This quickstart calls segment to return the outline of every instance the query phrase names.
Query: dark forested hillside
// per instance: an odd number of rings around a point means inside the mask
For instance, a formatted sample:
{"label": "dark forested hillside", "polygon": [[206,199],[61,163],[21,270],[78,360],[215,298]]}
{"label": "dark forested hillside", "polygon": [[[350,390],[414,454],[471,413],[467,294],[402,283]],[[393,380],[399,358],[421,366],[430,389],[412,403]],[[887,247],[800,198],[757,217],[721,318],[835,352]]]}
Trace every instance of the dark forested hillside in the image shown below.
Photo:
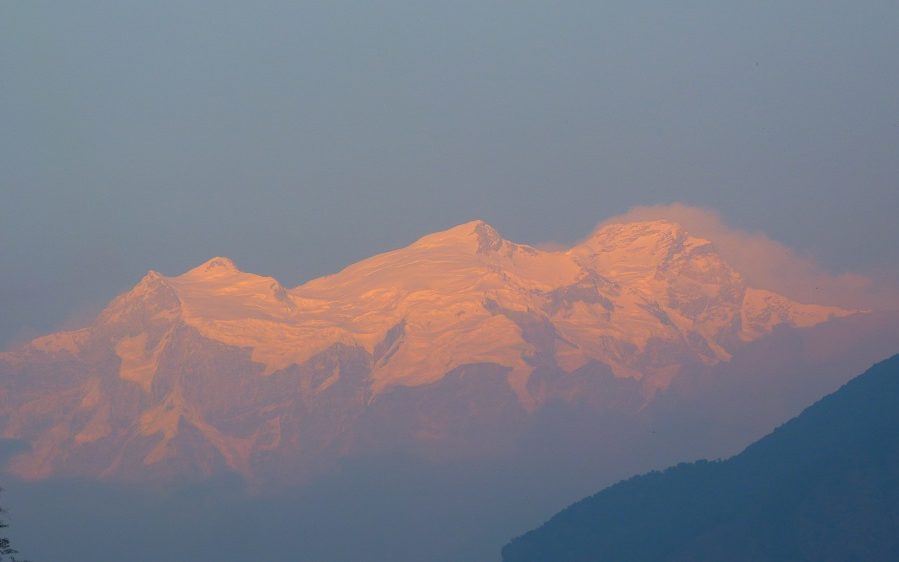
{"label": "dark forested hillside", "polygon": [[681,562],[694,561],[840,561],[893,562],[899,559],[899,354],[876,365],[731,459],[724,461],[701,461],[639,476],[610,487],[565,509],[539,528],[512,541],[503,550],[504,562],[549,561]]}

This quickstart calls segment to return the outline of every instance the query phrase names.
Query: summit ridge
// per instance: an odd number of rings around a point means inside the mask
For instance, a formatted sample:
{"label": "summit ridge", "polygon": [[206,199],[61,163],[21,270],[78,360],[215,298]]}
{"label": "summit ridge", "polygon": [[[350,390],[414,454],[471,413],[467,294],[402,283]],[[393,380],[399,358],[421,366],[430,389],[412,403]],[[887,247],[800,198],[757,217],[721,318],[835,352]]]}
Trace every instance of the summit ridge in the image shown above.
{"label": "summit ridge", "polygon": [[[274,278],[241,271],[230,259],[216,256],[177,277],[151,271],[129,291],[114,299],[93,323],[79,330],[47,335],[16,351],[0,354],[0,368],[25,390],[0,392],[0,414],[8,416],[3,435],[45,443],[15,461],[16,472],[37,479],[60,471],[118,473],[131,461],[131,472],[152,471],[186,455],[204,455],[193,468],[221,465],[255,479],[254,457],[301,439],[305,446],[332,452],[304,452],[303,458],[326,456],[353,446],[359,436],[351,431],[370,407],[399,389],[430,391],[473,369],[491,373],[470,380],[500,385],[493,391],[510,397],[523,412],[534,413],[560,392],[546,382],[549,372],[562,384],[578,373],[600,371],[639,390],[645,404],[686,371],[729,361],[736,350],[782,326],[808,328],[855,312],[827,305],[799,303],[762,288],[752,288],[718,253],[711,241],[692,236],[676,223],[665,221],[605,225],[568,249],[549,251],[506,240],[485,221],[473,221],[423,237],[407,246],[364,259],[336,273],[288,289]],[[50,405],[67,416],[50,429],[37,415]],[[78,461],[80,452],[99,448],[117,453],[90,453],[104,466]],[[129,431],[114,428],[111,419],[131,419]],[[317,428],[315,436],[304,433],[309,422]],[[350,420],[338,418],[344,412],[356,412]],[[48,375],[42,365],[56,365]]]}

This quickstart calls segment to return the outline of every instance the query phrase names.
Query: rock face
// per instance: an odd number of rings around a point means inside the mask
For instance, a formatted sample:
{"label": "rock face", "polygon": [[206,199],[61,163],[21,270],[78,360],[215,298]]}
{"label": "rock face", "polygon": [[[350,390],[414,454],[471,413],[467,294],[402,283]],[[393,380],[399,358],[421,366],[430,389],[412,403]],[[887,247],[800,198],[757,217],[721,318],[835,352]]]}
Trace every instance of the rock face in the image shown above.
{"label": "rock face", "polygon": [[512,541],[502,550],[505,562],[557,561],[562,562],[661,562],[719,560],[770,562],[784,560],[806,561],[841,560],[894,561],[899,553],[899,355],[876,365],[728,461],[685,464],[626,480],[567,508],[539,528]]}
{"label": "rock face", "polygon": [[361,261],[337,273],[288,290],[274,279],[239,271],[229,259],[217,257],[179,276],[167,277],[151,271],[131,290],[113,300],[90,327],[41,337],[20,349],[0,354],[0,417],[3,437],[26,440],[32,448],[12,459],[12,472],[34,480],[60,474],[143,481],[234,472],[254,482],[300,481],[362,451],[406,448],[431,458],[500,454],[549,402],[578,402],[597,409],[640,410],[684,373],[729,361],[736,351],[780,326],[811,327],[854,312],[834,307],[797,303],[771,292],[748,287],[708,241],[691,236],[675,223],[662,221],[609,225],[566,251],[545,251],[507,241],[487,224],[477,221],[426,236],[409,246]]}

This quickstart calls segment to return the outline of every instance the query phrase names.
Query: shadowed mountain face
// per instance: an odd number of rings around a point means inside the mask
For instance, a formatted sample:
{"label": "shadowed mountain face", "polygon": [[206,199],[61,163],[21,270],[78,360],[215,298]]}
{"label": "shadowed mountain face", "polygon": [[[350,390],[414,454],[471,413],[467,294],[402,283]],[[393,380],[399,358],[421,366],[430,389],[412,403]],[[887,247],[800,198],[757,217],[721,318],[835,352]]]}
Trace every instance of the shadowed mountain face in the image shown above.
{"label": "shadowed mountain face", "polygon": [[740,274],[723,261],[711,242],[691,236],[676,224],[664,221],[609,225],[567,251],[544,251],[506,241],[487,224],[477,221],[427,236],[405,248],[362,261],[336,274],[287,290],[275,280],[239,271],[230,260],[218,257],[182,275],[168,278],[152,271],[131,290],[115,299],[89,327],[39,338],[20,349],[0,355],[0,409],[3,437],[27,441],[31,450],[16,456],[9,465],[15,474],[33,480],[59,475],[137,481],[160,481],[236,473],[255,485],[302,482],[347,458],[378,451],[404,450],[429,460],[501,457],[513,451],[550,412],[569,409],[601,415],[636,416],[671,388],[688,388],[685,382],[729,362],[745,348],[782,328],[810,329],[853,313],[836,307],[796,303],[774,293],[745,286]]}
{"label": "shadowed mountain face", "polygon": [[899,556],[899,355],[880,363],[728,461],[687,464],[627,480],[567,508],[538,529],[516,539],[503,549],[503,560],[510,562],[541,561],[663,561],[679,562],[712,560],[749,561],[895,561]]}

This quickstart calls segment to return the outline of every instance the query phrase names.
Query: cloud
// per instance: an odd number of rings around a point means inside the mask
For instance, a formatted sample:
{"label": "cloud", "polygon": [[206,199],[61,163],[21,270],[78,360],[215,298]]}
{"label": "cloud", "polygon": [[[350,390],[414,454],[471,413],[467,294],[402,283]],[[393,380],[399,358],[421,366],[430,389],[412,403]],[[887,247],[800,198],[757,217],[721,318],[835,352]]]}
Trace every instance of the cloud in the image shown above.
{"label": "cloud", "polygon": [[726,261],[739,272],[750,286],[772,290],[800,302],[837,305],[846,307],[879,310],[899,310],[899,276],[894,272],[863,274],[850,272],[834,273],[825,269],[808,256],[804,256],[759,232],[751,233],[728,226],[715,211],[678,203],[663,205],[637,207],[603,222],[597,228],[616,223],[663,219],[678,223],[691,234],[712,241]]}

